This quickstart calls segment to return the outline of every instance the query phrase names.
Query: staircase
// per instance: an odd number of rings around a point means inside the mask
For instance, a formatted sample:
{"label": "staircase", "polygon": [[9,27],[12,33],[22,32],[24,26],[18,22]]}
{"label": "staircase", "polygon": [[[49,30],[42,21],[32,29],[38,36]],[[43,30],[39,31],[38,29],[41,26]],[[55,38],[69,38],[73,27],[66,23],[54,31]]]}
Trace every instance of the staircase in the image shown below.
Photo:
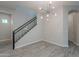
{"label": "staircase", "polygon": [[19,41],[17,40],[19,40],[25,35],[33,28],[37,25],[37,19],[36,21],[37,17],[36,15],[35,17],[34,17],[30,20],[26,22],[22,25],[13,31],[13,49],[15,49],[15,43]]}

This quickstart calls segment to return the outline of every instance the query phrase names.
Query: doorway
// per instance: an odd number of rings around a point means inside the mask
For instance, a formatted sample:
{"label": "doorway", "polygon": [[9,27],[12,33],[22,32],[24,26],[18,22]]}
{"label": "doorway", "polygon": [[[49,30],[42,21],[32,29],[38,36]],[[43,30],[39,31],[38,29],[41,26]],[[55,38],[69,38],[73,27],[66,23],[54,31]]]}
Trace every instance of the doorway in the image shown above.
{"label": "doorway", "polygon": [[79,46],[78,44],[79,38],[78,37],[79,33],[78,35],[79,32],[78,27],[79,29],[79,24],[78,26],[79,20],[78,22],[79,18],[79,12],[77,11],[75,11],[68,14],[68,20],[69,18],[68,23],[68,35],[69,45],[71,41],[72,43]]}
{"label": "doorway", "polygon": [[[11,15],[10,14],[4,13],[3,12],[0,12],[0,49],[4,49],[4,48],[6,49],[9,48],[11,44],[12,45],[12,40],[11,40]],[[5,47],[6,47],[6,48]],[[7,51],[7,50],[6,50]]]}

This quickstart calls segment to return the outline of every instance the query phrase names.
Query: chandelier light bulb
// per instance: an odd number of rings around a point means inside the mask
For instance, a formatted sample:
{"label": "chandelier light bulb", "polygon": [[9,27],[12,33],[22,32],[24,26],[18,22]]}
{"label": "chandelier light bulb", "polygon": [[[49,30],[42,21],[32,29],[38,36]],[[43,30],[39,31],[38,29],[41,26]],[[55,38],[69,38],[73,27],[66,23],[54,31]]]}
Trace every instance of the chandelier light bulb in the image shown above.
{"label": "chandelier light bulb", "polygon": [[[44,19],[45,17],[48,18],[51,16],[49,15],[57,16],[57,14],[56,14],[54,9],[57,7],[53,5],[52,7],[53,1],[49,1],[48,4],[47,8],[46,9],[42,7],[39,7],[40,14],[44,12],[44,15],[42,15],[41,14],[40,19]],[[47,19],[46,19],[47,21],[49,20]]]}
{"label": "chandelier light bulb", "polygon": [[54,5],[52,8],[53,9],[55,9]]}
{"label": "chandelier light bulb", "polygon": [[43,16],[41,16],[41,19],[43,19]]}
{"label": "chandelier light bulb", "polygon": [[49,1],[49,4],[52,4],[52,1]]}
{"label": "chandelier light bulb", "polygon": [[47,20],[48,22],[48,19]]}
{"label": "chandelier light bulb", "polygon": [[49,17],[49,14],[45,15],[48,17]]}
{"label": "chandelier light bulb", "polygon": [[39,9],[40,10],[42,10],[41,6]]}
{"label": "chandelier light bulb", "polygon": [[56,12],[55,15],[56,16],[57,16]]}

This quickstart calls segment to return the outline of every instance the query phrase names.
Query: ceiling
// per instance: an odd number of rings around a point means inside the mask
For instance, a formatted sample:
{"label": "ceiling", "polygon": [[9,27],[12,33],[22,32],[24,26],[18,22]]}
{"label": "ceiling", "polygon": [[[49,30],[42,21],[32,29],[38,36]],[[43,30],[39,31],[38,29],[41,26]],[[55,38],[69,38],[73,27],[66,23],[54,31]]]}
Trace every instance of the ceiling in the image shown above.
{"label": "ceiling", "polygon": [[[42,6],[43,7],[45,7],[48,3],[50,1],[0,1],[0,8],[5,8],[12,9],[16,9],[16,6],[19,5],[26,7],[27,6],[33,9],[35,9]],[[73,1],[69,2],[63,1],[53,1],[53,5],[79,5],[79,2],[78,1],[74,1],[73,3]]]}

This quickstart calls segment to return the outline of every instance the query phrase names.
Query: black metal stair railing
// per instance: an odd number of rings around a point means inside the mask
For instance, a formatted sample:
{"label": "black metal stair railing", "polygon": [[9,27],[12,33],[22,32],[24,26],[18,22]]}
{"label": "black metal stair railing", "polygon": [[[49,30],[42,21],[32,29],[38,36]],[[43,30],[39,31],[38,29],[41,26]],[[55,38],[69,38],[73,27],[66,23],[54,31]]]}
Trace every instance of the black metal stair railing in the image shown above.
{"label": "black metal stair railing", "polygon": [[19,40],[27,33],[34,27],[37,25],[37,16],[36,16],[30,20],[22,25],[22,26],[19,27],[13,31],[13,50],[15,47],[15,43]]}

